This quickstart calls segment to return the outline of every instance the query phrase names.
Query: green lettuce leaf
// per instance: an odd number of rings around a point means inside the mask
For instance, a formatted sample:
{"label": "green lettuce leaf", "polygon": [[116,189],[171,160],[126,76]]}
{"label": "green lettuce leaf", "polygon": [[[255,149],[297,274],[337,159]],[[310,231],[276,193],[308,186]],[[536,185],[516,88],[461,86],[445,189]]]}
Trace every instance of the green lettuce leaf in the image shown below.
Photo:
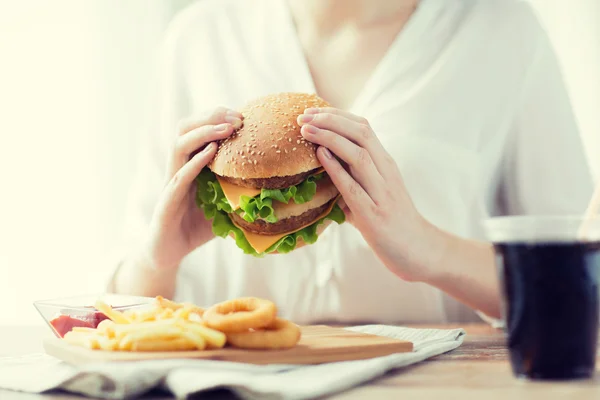
{"label": "green lettuce leaf", "polygon": [[264,219],[267,223],[274,223],[278,220],[274,213],[273,204],[273,200],[288,204],[291,199],[297,204],[301,204],[310,201],[315,195],[317,186],[316,182],[324,177],[322,173],[309,177],[299,184],[283,189],[262,189],[260,195],[253,197],[245,196],[241,196],[240,201],[240,208],[244,213],[240,214],[246,221],[251,223],[260,218]]}
{"label": "green lettuce leaf", "polygon": [[[212,230],[215,235],[224,238],[232,234],[237,245],[244,253],[259,257],[271,252],[288,253],[296,248],[298,238],[302,238],[305,243],[310,244],[317,242],[317,228],[327,220],[331,220],[340,224],[345,221],[345,215],[336,203],[329,214],[301,230],[283,237],[263,253],[257,253],[247,240],[242,230],[237,227],[231,220],[228,214],[234,212],[231,206],[228,202],[216,177],[209,169],[204,168],[196,179],[197,184],[196,201],[197,206],[202,209],[207,220],[212,220]],[[252,198],[241,199],[241,208],[235,211],[246,219],[249,214],[262,217],[269,222],[276,222],[273,212],[272,204],[273,198],[277,201],[284,199],[286,203],[291,199],[299,203],[309,201],[314,195],[316,191],[316,181],[323,178],[323,173],[310,177],[299,185],[282,190],[263,190],[259,196]]]}
{"label": "green lettuce leaf", "polygon": [[217,211],[224,211],[228,213],[234,212],[231,206],[228,202],[223,192],[221,187],[214,174],[208,169],[204,168],[196,178],[197,185],[196,196],[196,204],[203,209],[206,216],[209,219],[214,217]]}

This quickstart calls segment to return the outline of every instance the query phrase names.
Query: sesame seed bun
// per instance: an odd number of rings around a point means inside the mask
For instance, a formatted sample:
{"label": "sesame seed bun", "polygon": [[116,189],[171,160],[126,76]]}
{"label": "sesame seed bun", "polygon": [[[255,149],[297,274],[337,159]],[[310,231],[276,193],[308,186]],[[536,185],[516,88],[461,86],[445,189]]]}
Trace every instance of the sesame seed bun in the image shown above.
{"label": "sesame seed bun", "polygon": [[[316,155],[316,146],[303,138],[300,133],[300,127],[297,123],[297,117],[303,113],[306,108],[330,106],[327,102],[314,94],[294,93],[277,93],[253,100],[240,110],[244,118],[242,127],[228,138],[220,142],[217,153],[208,167],[216,174],[226,178],[241,180],[257,180],[281,177],[292,177],[312,171],[321,166]],[[238,180],[237,185],[253,187],[268,187],[268,181],[259,186],[255,183],[246,185]]]}

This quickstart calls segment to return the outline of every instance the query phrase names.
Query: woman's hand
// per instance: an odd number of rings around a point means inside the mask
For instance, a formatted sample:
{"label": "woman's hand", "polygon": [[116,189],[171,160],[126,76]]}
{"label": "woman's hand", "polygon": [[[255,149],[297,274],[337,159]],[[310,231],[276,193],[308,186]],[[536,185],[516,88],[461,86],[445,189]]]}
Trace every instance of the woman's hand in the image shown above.
{"label": "woman's hand", "polygon": [[167,177],[167,183],[156,206],[152,219],[145,251],[148,260],[156,269],[170,269],[177,268],[182,259],[193,250],[212,239],[211,222],[206,220],[202,211],[195,203],[195,178],[214,156],[217,149],[216,141],[226,138],[241,126],[243,117],[239,112],[223,108],[217,108],[206,115],[181,122],[178,129],[178,135],[170,156]]}
{"label": "woman's hand", "polygon": [[[409,197],[397,165],[383,147],[365,119],[334,108],[307,109],[298,119],[303,137],[308,140],[321,146],[316,153],[323,166],[342,195],[349,221],[356,227],[381,261],[395,274],[404,280],[423,282],[434,286],[467,305],[492,317],[500,317],[500,298],[496,274],[493,247],[488,243],[465,239],[438,229],[419,214]],[[332,156],[332,151],[345,165]]]}
{"label": "woman's hand", "polygon": [[[386,151],[372,130],[366,119],[334,108],[307,109],[298,119],[303,137],[307,140],[320,145],[317,154],[321,163],[342,195],[344,203],[344,210],[349,220],[359,231],[383,263],[393,272],[406,280],[424,280],[427,273],[427,264],[423,257],[428,255],[425,243],[428,225],[415,208],[408,194],[396,163]],[[332,156],[332,151],[345,165]]]}

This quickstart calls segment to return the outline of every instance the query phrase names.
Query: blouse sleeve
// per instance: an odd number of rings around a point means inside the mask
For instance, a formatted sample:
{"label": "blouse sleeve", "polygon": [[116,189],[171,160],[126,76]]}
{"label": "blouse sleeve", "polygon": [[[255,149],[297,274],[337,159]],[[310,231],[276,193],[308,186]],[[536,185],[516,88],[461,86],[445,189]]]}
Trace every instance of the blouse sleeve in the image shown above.
{"label": "blouse sleeve", "polygon": [[578,215],[584,212],[593,192],[593,183],[591,171],[557,58],[546,32],[537,24],[535,26],[538,39],[535,47],[533,60],[528,69],[522,90],[522,96],[517,108],[501,169],[501,199],[503,214],[514,215],[550,214],[555,215],[573,214]]}

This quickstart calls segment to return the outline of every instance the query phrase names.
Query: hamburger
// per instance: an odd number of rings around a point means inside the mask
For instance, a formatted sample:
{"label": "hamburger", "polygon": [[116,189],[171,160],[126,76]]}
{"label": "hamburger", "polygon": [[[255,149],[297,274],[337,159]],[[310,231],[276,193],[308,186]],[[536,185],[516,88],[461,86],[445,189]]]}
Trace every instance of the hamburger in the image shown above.
{"label": "hamburger", "polygon": [[340,194],[316,157],[317,146],[302,137],[296,118],[307,108],[328,106],[327,102],[315,95],[300,93],[277,93],[253,100],[240,110],[244,118],[241,127],[229,137],[219,142],[215,156],[197,178],[196,203],[204,212],[207,219],[212,220],[212,230],[215,235],[224,238],[231,236],[244,253],[259,256],[271,253],[287,253],[299,247],[316,242],[319,235],[332,220],[341,225],[345,220],[344,213],[337,204]]}

